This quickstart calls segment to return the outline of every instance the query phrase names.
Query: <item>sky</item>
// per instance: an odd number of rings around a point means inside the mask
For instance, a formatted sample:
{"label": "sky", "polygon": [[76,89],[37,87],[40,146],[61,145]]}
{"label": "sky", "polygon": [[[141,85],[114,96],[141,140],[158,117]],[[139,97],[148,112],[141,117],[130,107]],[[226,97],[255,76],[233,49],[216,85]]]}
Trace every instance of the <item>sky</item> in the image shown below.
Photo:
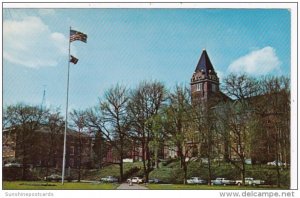
{"label": "sky", "polygon": [[291,13],[286,9],[28,9],[4,8],[3,13],[3,106],[21,103],[33,105],[41,105],[44,89],[46,105],[51,108],[65,108],[69,37],[70,28],[88,34],[87,43],[76,41],[71,43],[70,53],[79,59],[76,65],[71,64],[70,74],[69,109],[85,109],[96,105],[106,90],[117,84],[123,85],[130,89],[134,88],[143,80],[155,80],[163,82],[169,90],[179,84],[189,86],[190,80],[204,47],[221,81],[230,73],[245,73],[252,76],[269,75],[281,75],[290,76],[291,68]]}

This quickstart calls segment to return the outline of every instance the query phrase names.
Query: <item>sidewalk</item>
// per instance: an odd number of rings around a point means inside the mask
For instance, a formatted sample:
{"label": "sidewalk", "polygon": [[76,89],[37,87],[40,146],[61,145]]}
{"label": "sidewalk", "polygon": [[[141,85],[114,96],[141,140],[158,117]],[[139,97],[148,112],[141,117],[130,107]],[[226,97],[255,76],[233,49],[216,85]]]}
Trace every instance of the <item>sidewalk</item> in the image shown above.
{"label": "sidewalk", "polygon": [[131,186],[127,183],[123,183],[116,189],[121,190],[147,190],[148,188],[142,185],[134,184]]}

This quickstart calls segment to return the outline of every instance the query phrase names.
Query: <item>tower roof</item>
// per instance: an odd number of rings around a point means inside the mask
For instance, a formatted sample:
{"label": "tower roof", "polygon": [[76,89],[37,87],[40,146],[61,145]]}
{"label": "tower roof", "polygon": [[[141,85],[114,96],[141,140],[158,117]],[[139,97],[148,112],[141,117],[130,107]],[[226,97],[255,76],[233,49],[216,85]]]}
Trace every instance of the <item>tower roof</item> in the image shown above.
{"label": "tower roof", "polygon": [[201,71],[205,72],[205,76],[207,76],[209,74],[209,70],[211,70],[211,73],[214,74],[215,74],[215,72],[212,64],[205,49],[203,49],[202,53],[196,68],[194,72]]}

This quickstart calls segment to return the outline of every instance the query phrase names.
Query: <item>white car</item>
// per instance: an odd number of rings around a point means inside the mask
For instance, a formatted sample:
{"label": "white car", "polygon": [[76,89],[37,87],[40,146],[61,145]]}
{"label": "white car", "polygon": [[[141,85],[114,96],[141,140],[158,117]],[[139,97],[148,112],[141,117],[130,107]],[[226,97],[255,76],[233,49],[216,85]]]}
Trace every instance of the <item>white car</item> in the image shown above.
{"label": "white car", "polygon": [[110,183],[118,182],[118,179],[112,176],[106,176],[108,177],[101,178],[100,181]]}
{"label": "white car", "polygon": [[[276,160],[275,160],[271,162],[268,162],[267,165],[276,166]],[[278,166],[284,166],[287,164],[282,162],[280,162],[282,161],[278,161]]]}
{"label": "white car", "polygon": [[[253,186],[265,184],[265,181],[263,180],[256,180],[253,178],[245,178],[245,185],[251,185]],[[242,180],[236,180],[236,184],[239,186],[242,185]]]}
{"label": "white car", "polygon": [[134,183],[140,184],[138,183],[143,183],[143,179],[142,179],[138,177],[133,177],[126,180],[128,181],[126,182],[131,183],[129,182]]}
{"label": "white car", "polygon": [[22,165],[18,163],[8,163],[3,166],[5,167],[22,167]]}
{"label": "white car", "polygon": [[192,177],[186,181],[188,182],[186,183],[191,184],[207,184],[207,181],[202,179],[198,177]]}

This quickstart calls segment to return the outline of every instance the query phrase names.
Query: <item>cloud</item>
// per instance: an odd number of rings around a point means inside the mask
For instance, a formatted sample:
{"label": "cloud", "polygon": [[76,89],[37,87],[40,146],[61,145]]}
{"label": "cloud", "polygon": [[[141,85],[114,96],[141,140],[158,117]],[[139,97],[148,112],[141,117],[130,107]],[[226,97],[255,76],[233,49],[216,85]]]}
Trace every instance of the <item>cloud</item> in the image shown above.
{"label": "cloud", "polygon": [[218,70],[216,70],[216,72],[220,82],[222,82],[224,78],[224,73],[222,71]]}
{"label": "cloud", "polygon": [[48,9],[44,8],[46,9],[39,9],[38,12],[41,16],[52,15],[56,14],[55,13],[55,10],[53,9]]}
{"label": "cloud", "polygon": [[37,17],[26,17],[21,20],[8,20],[4,21],[3,26],[3,58],[12,63],[32,68],[38,68],[43,67],[56,66],[59,59],[66,56],[68,51],[68,41],[66,37],[62,34],[57,32],[51,32],[47,25],[43,23],[41,19]]}
{"label": "cloud", "polygon": [[264,75],[274,71],[280,71],[280,65],[281,63],[279,59],[276,54],[275,49],[269,46],[263,48],[262,49],[254,50],[244,56],[241,57],[234,61],[229,65],[228,70],[229,72],[238,73],[247,73],[253,75]]}

